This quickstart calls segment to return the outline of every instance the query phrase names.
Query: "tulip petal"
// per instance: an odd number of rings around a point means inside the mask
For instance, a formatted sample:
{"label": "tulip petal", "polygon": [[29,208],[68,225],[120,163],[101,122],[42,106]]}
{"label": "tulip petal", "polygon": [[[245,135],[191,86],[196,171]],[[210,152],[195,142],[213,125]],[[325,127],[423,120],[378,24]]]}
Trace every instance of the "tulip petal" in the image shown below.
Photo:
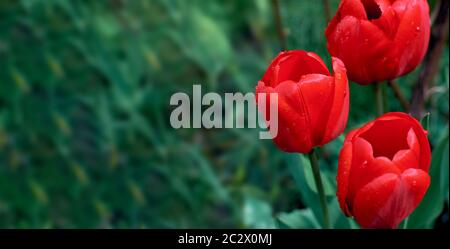
{"label": "tulip petal", "polygon": [[400,150],[394,155],[393,161],[396,165],[397,167],[403,171],[409,168],[419,168],[419,164],[420,146],[418,143],[417,138],[412,127],[410,130],[408,131],[407,140],[409,148],[410,149]]}
{"label": "tulip petal", "polygon": [[407,134],[409,130],[410,126],[409,122],[405,120],[383,120],[377,119],[374,124],[371,128],[362,134],[360,136],[369,142],[372,146],[373,152],[373,156],[377,157],[383,156],[393,160],[394,155],[400,150],[409,149],[407,142]]}
{"label": "tulip petal", "polygon": [[353,16],[344,16],[343,18],[336,26],[332,31],[326,33],[327,37],[327,47],[331,55],[335,57],[339,58],[344,62],[347,69],[349,78],[358,82],[364,80],[362,79],[367,79],[367,75],[365,72],[363,67],[361,67],[362,57],[357,56],[353,55],[354,51],[363,51],[360,49],[362,42],[359,34],[360,32],[360,20],[359,20]]}
{"label": "tulip petal", "polygon": [[397,68],[393,57],[392,42],[381,29],[371,22],[366,20],[359,20],[352,16],[346,16],[336,25],[335,32],[327,36],[328,43],[328,49],[332,56],[340,58],[346,65],[348,78],[361,84],[369,84],[378,81],[385,80],[387,76],[395,72]]}
{"label": "tulip petal", "polygon": [[423,198],[430,184],[430,176],[424,171],[420,169],[409,169],[405,171],[404,171],[402,175],[401,176],[403,181],[409,186],[409,190],[414,197],[413,206],[413,207],[410,213],[414,210],[421,201]]}
{"label": "tulip petal", "polygon": [[430,21],[428,4],[422,0],[410,0],[404,12],[398,28],[397,34],[395,38],[395,43],[397,47],[399,62],[399,67],[397,72],[397,76],[403,75],[413,70],[424,57],[428,46],[430,35]]}
{"label": "tulip petal", "polygon": [[[352,211],[355,218],[360,225],[364,228],[395,228],[395,224],[385,216],[379,211],[385,209],[388,205],[387,204],[391,198],[393,192],[397,185],[399,178],[396,174],[388,173],[390,174],[385,174],[377,178],[359,190],[355,198],[353,209]],[[396,209],[391,211],[393,212],[397,211]]]}
{"label": "tulip petal", "polygon": [[304,102],[312,131],[312,143],[316,145],[320,145],[324,135],[330,110],[330,106],[332,106],[333,97],[332,95],[334,91],[332,88],[334,84],[334,78],[320,74],[309,74],[303,76],[299,83],[301,96]]}
{"label": "tulip petal", "polygon": [[354,197],[356,193],[357,188],[355,187],[360,185],[358,179],[360,173],[361,175],[361,170],[365,169],[369,163],[371,163],[373,159],[372,152],[372,148],[370,144],[365,140],[361,138],[356,138],[353,142],[352,159],[350,173],[349,193],[347,198],[350,206],[352,206]]}
{"label": "tulip petal", "polygon": [[311,136],[311,131],[304,104],[301,98],[299,86],[296,82],[290,81],[286,81],[279,84],[274,90],[274,91],[278,93],[278,135],[274,138],[274,142],[283,150],[287,152],[294,152],[307,153],[312,149]]}
{"label": "tulip petal", "polygon": [[393,39],[396,33],[398,28],[399,20],[398,16],[395,10],[391,5],[389,0],[376,0],[376,1],[378,5],[381,10],[382,14],[378,19],[374,20],[372,20],[372,23],[379,27],[385,34],[385,35],[391,39]]}
{"label": "tulip petal", "polygon": [[332,34],[335,30],[337,24],[346,16],[352,16],[356,19],[360,19],[367,20],[367,17],[365,12],[364,7],[361,1],[349,0],[344,0],[340,2],[336,15],[333,18],[328,25],[326,29],[325,34],[327,37],[332,35]]}
{"label": "tulip petal", "polygon": [[380,157],[373,159],[371,152],[372,152],[370,144],[363,139],[359,138],[354,144],[353,155],[353,160],[350,177],[349,192],[348,199],[350,204],[353,205],[354,198],[359,189],[360,189],[374,179],[384,174],[389,173],[399,175],[401,172],[390,160],[384,157]]}
{"label": "tulip petal", "polygon": [[391,112],[383,115],[376,120],[401,120],[409,125],[414,129],[414,132],[418,140],[418,144],[420,145],[420,168],[428,173],[431,160],[431,151],[429,142],[427,138],[427,132],[423,128],[419,122],[419,121],[414,118],[410,115],[405,113],[399,112]]}
{"label": "tulip petal", "polygon": [[403,174],[399,175],[388,173],[377,178],[362,188],[360,190],[356,196],[354,206],[354,215],[360,225],[366,228],[396,228],[401,221],[411,214],[420,202],[429,186],[430,180],[429,175],[421,169],[408,169]]}
{"label": "tulip petal", "polygon": [[326,124],[325,134],[322,139],[321,144],[325,144],[334,139],[343,132],[347,123],[348,116],[349,110],[349,88],[347,76],[345,67],[343,63],[340,59],[333,57],[332,59],[334,79],[334,84],[333,98],[331,106]]}
{"label": "tulip petal", "polygon": [[329,71],[321,59],[315,54],[310,52],[308,53],[302,50],[291,50],[286,52],[282,52],[272,61],[262,79],[268,86],[276,87],[279,83],[290,80],[296,82],[300,80],[302,75],[315,73],[320,74],[329,75]]}
{"label": "tulip petal", "polygon": [[[377,20],[373,22],[365,21],[361,21],[360,33],[361,51],[360,58],[363,62],[367,78],[365,78],[363,83],[370,83],[379,82],[384,80],[391,79],[397,70],[398,58],[396,58],[396,54],[395,45],[388,35],[389,32],[386,32],[374,23],[382,26],[381,22],[389,22],[383,19]],[[360,83],[362,82],[356,81]]]}
{"label": "tulip petal", "polygon": [[340,207],[346,216],[352,216],[347,205],[347,198],[349,181],[350,171],[352,163],[352,143],[348,142],[349,143],[344,143],[343,147],[341,150],[339,155],[338,170],[336,178],[337,184],[337,193],[336,193]]}

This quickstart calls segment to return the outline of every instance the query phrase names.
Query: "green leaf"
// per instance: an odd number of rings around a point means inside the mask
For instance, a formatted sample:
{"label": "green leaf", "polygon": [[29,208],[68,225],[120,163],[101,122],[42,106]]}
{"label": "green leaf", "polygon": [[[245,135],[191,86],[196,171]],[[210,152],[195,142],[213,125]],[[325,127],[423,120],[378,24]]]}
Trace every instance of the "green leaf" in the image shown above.
{"label": "green leaf", "polygon": [[445,198],[448,198],[448,192],[449,184],[448,186],[449,170],[449,156],[448,152],[449,148],[449,140],[448,127],[442,136],[437,146],[434,150],[432,156],[432,162],[430,166],[430,171],[431,183],[429,188],[423,199],[419,205],[409,218],[408,228],[432,228],[435,220],[443,210]]}
{"label": "green leaf", "polygon": [[244,202],[243,213],[244,225],[247,227],[260,229],[265,228],[269,229],[270,228],[275,228],[275,221],[272,216],[272,208],[268,203],[253,196],[247,195]]}
{"label": "green leaf", "polygon": [[323,216],[322,214],[318,195],[314,192],[310,188],[307,183],[306,177],[304,173],[305,172],[301,167],[309,167],[309,164],[306,164],[308,161],[304,155],[298,154],[285,154],[285,158],[290,172],[294,179],[294,181],[300,193],[301,199],[304,205],[309,207],[312,211],[317,220],[322,224],[323,220]]}
{"label": "green leaf", "polygon": [[[305,157],[301,157],[304,173],[308,187],[315,193],[317,193],[317,190],[314,178],[309,160]],[[334,196],[335,194],[335,188],[328,174],[326,174],[322,169],[321,171],[321,175],[325,193],[328,196]]]}
{"label": "green leaf", "polygon": [[431,114],[429,112],[425,114],[420,121],[420,122],[424,129],[428,131],[429,130],[430,122],[430,118]]}
{"label": "green leaf", "polygon": [[277,216],[277,218],[278,224],[280,228],[303,229],[316,229],[320,228],[320,224],[319,223],[316,219],[311,209],[307,208],[305,209],[299,210],[295,210],[289,213],[282,213]]}
{"label": "green leaf", "polygon": [[194,8],[190,9],[191,13],[179,23],[179,30],[175,31],[171,30],[169,34],[173,40],[177,43],[185,55],[196,63],[209,75],[213,78],[217,76],[231,60],[232,50],[230,42],[227,35],[217,21],[198,9]]}
{"label": "green leaf", "polygon": [[340,208],[336,195],[329,203],[328,207],[330,215],[330,221],[332,225],[332,228],[337,229],[345,229],[358,228],[358,225],[354,222],[355,221],[351,218],[346,217]]}

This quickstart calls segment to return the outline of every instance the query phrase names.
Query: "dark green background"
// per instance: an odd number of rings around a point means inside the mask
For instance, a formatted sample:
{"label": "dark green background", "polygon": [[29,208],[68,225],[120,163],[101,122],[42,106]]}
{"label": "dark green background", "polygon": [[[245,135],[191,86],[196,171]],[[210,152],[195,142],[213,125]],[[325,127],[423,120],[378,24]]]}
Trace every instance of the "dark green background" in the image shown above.
{"label": "dark green background", "polygon": [[[202,84],[203,91],[232,92],[252,92],[268,64],[280,49],[273,18],[271,1],[131,0],[88,1],[84,0],[0,0],[0,228],[160,228],[276,227],[319,228],[321,221],[316,196],[310,188],[311,177],[303,157],[281,153],[269,140],[258,140],[258,129],[172,129],[169,122],[171,94],[180,91],[191,93],[193,84]],[[410,219],[411,227],[433,227],[434,219],[439,215],[437,225],[448,224],[448,210],[441,215],[444,202],[448,203],[448,113],[449,62],[447,41],[432,93],[427,100],[426,107],[430,113],[429,137],[433,148],[443,147],[432,160],[437,177],[432,178],[435,190],[421,213]],[[288,36],[288,47],[316,52],[330,65],[324,34],[326,22],[321,1],[303,0],[281,0],[282,19]],[[342,136],[321,149],[321,167],[326,180],[333,226],[342,228],[357,227],[355,223],[341,214],[334,196],[337,156],[343,140]],[[351,82],[351,105],[347,131],[375,118],[374,87],[362,87]],[[421,67],[398,82],[409,99]],[[403,110],[387,87],[389,110]],[[336,9],[338,0],[331,2],[332,14]],[[297,182],[292,178],[289,168],[296,173]]]}

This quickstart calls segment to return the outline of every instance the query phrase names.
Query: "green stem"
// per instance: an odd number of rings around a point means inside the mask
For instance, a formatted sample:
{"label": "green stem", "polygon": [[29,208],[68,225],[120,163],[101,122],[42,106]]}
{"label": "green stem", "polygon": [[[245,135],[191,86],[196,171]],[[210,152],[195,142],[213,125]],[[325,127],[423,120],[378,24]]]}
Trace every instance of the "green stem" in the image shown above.
{"label": "green stem", "polygon": [[327,0],[322,0],[323,7],[325,16],[326,18],[326,22],[329,23],[331,19],[331,14],[329,1]]}
{"label": "green stem", "polygon": [[278,37],[282,51],[286,51],[287,49],[287,44],[286,35],[284,31],[282,20],[280,5],[280,4],[279,0],[272,0],[272,8],[275,22],[275,26],[277,31]]}
{"label": "green stem", "polygon": [[316,153],[315,154],[315,149],[311,149],[313,150],[308,154],[316,186],[319,197],[323,215],[323,220],[324,228],[328,229],[331,228],[329,219],[329,215],[327,203],[323,185],[320,173],[320,170]]}
{"label": "green stem", "polygon": [[377,116],[381,116],[384,112],[384,107],[383,92],[383,88],[381,83],[375,83],[376,90],[375,88],[376,94],[376,108]]}
{"label": "green stem", "polygon": [[394,95],[399,101],[402,107],[405,112],[409,112],[411,107],[410,104],[406,98],[403,94],[400,88],[394,80],[388,80],[387,82],[390,87],[392,88]]}

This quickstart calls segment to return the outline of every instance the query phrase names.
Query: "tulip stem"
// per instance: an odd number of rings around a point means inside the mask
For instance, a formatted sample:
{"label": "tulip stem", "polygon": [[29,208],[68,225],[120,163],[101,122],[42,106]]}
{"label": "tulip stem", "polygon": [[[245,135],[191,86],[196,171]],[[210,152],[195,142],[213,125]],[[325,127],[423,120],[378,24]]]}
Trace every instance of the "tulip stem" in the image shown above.
{"label": "tulip stem", "polygon": [[384,105],[383,94],[383,90],[382,83],[375,83],[376,90],[375,88],[376,94],[376,111],[378,116],[381,116],[384,112]]}
{"label": "tulip stem", "polygon": [[330,23],[331,18],[331,14],[329,1],[327,0],[322,0],[323,7],[326,19],[327,24],[329,21]]}
{"label": "tulip stem", "polygon": [[280,4],[279,0],[273,0],[271,1],[272,5],[272,9],[274,17],[275,23],[275,25],[277,32],[278,37],[282,51],[286,51],[287,49],[287,44],[286,35],[284,31],[282,20],[280,5]]}
{"label": "tulip stem", "polygon": [[321,177],[320,170],[316,153],[314,147],[308,155],[310,160],[313,175],[315,182],[316,188],[319,196],[320,202],[321,207],[323,215],[323,220],[324,228],[328,229],[331,228],[329,219],[329,215],[327,203],[323,185]]}
{"label": "tulip stem", "polygon": [[406,98],[403,94],[400,88],[394,80],[388,80],[387,82],[388,84],[392,89],[395,96],[399,101],[401,105],[405,112],[409,112],[411,107],[410,108],[410,104]]}

